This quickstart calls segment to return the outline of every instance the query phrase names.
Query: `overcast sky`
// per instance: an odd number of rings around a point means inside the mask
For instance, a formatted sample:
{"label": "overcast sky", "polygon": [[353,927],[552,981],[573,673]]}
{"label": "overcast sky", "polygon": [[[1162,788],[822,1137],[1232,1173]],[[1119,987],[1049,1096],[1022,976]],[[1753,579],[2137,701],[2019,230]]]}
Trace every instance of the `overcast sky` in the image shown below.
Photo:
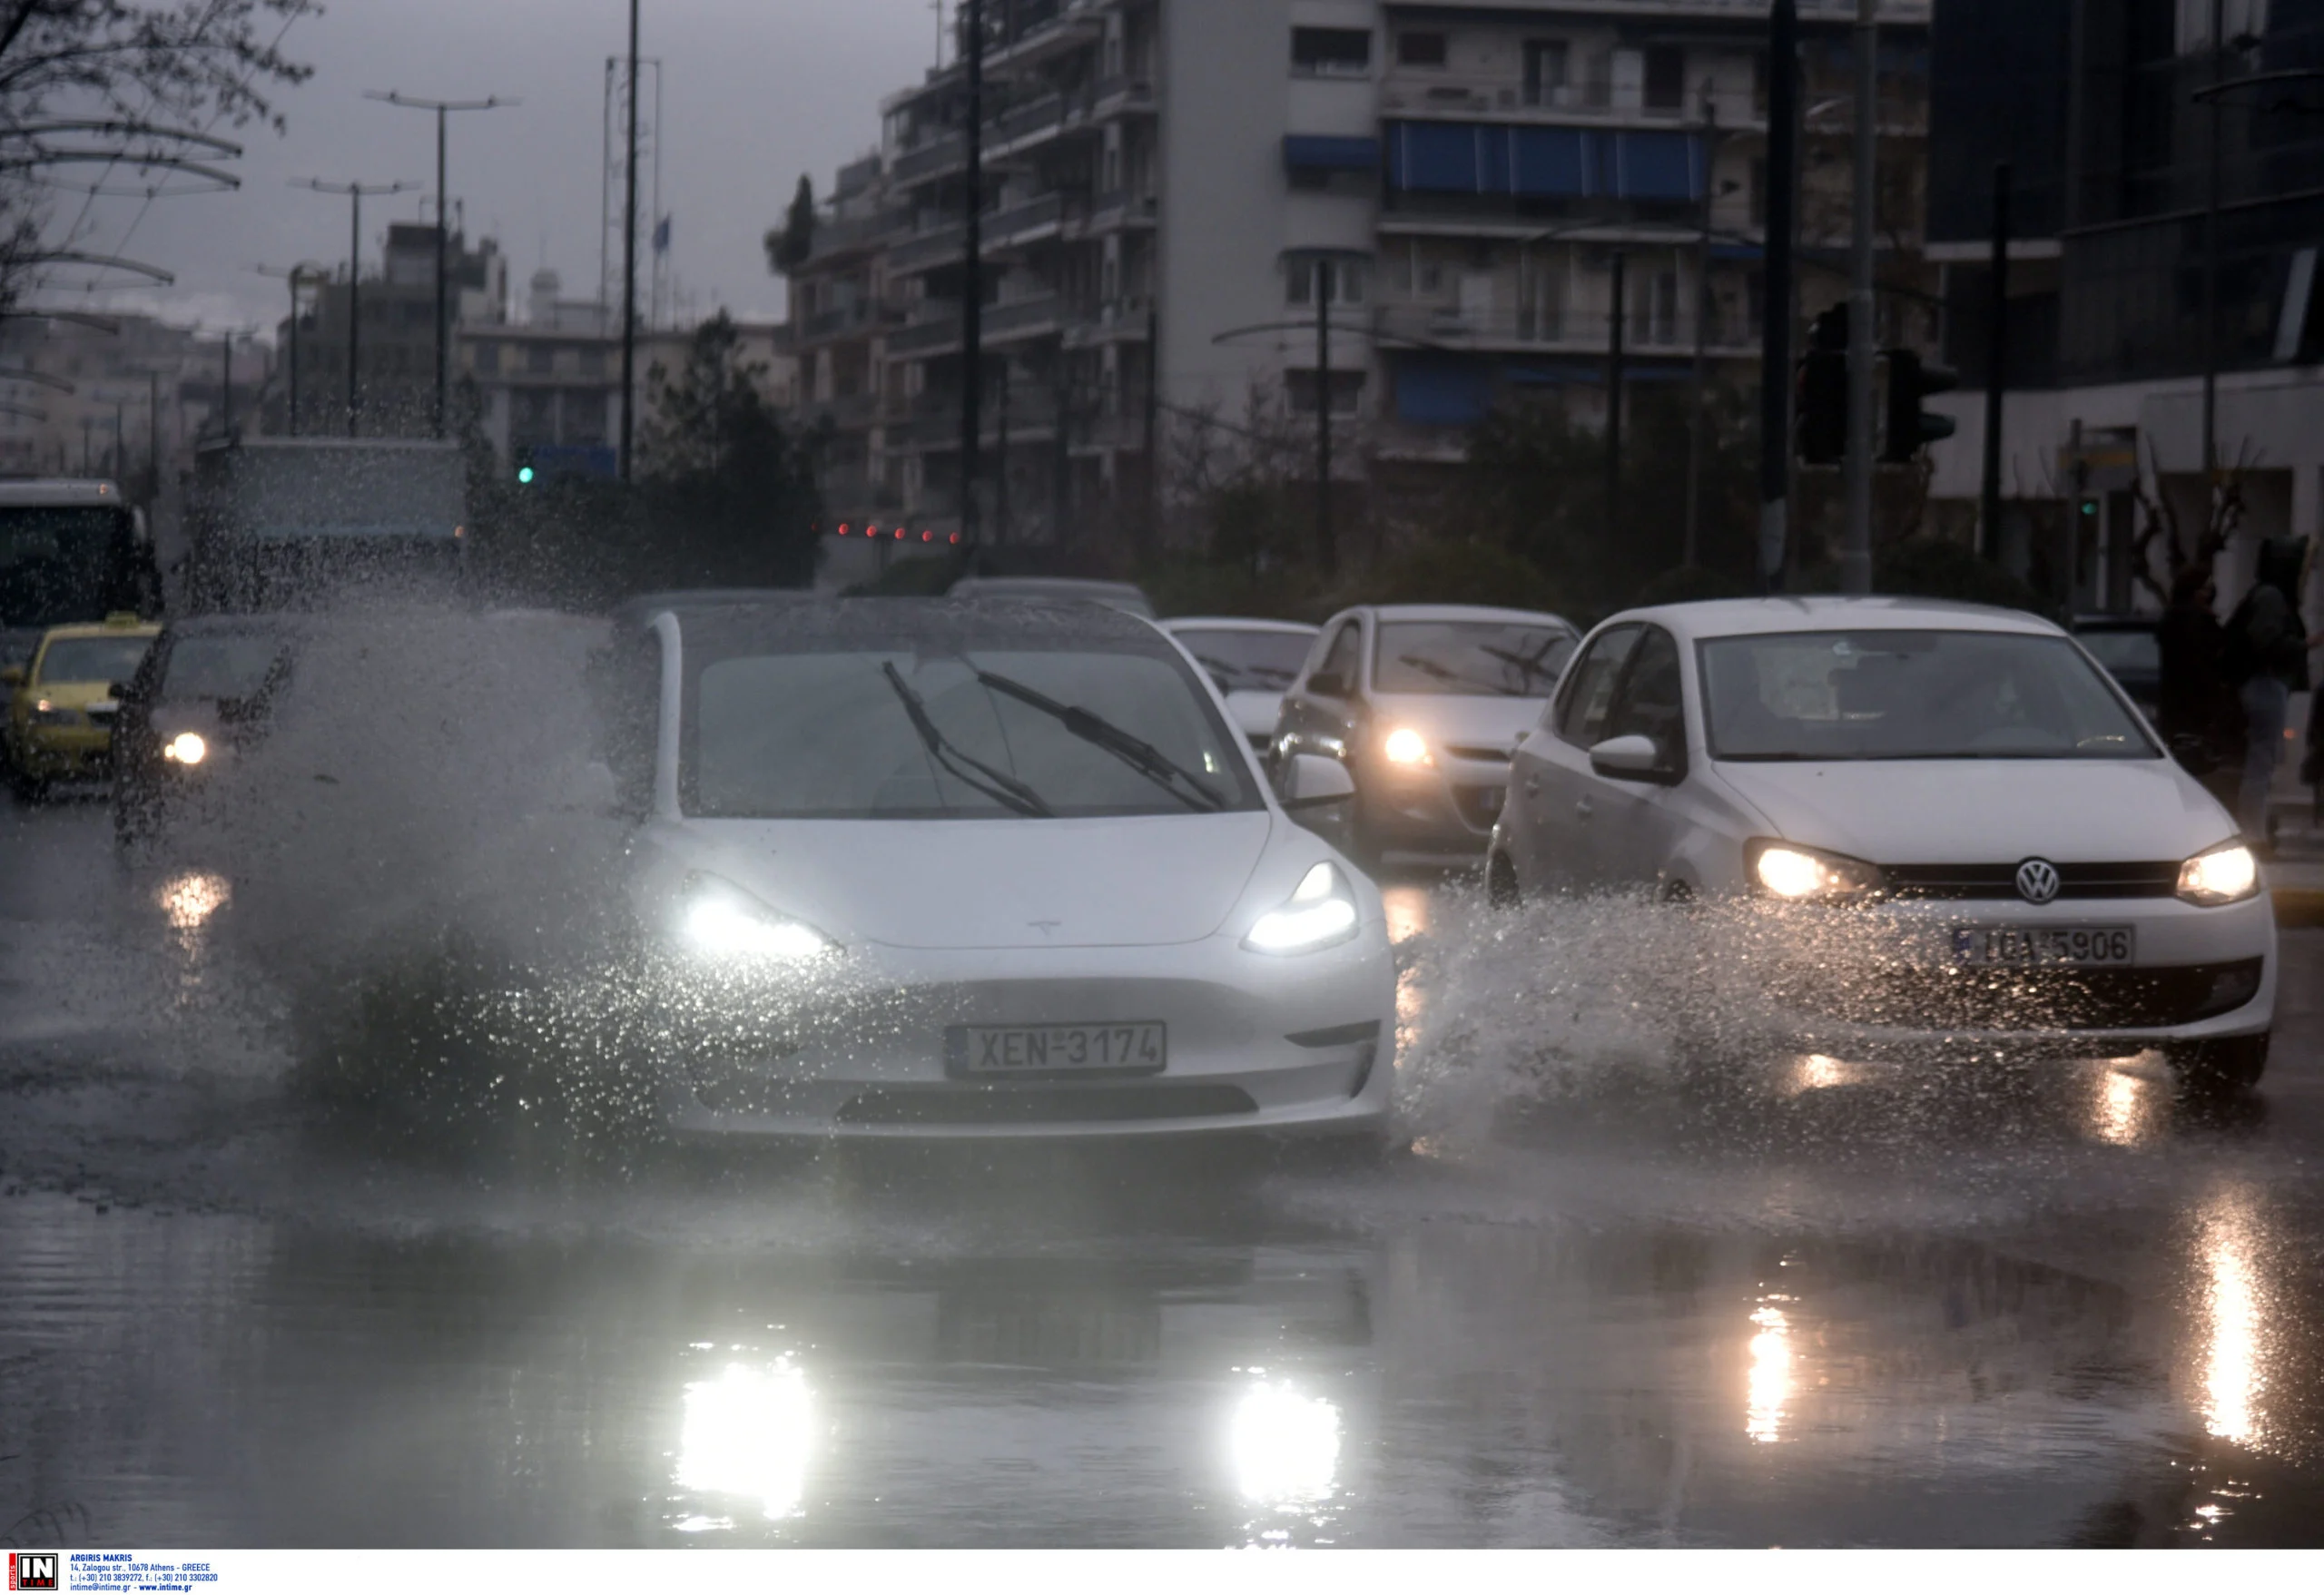
{"label": "overcast sky", "polygon": [[[243,129],[239,192],[159,199],[99,201],[90,212],[84,247],[122,253],[174,272],[172,288],[111,296],[121,308],[156,308],[174,320],[272,328],[286,306],[286,287],[250,270],[346,258],[349,202],[289,187],[293,179],[433,183],[434,118],[363,99],[367,88],[434,98],[520,97],[522,106],[452,118],[449,188],[475,233],[498,238],[517,290],[544,262],[561,272],[568,296],[591,297],[598,287],[604,62],[625,47],[626,0],[325,0],[324,13],[295,22],[282,44],[287,54],[317,68],[309,83],[280,95],[288,133]],[[670,270],[704,314],[721,303],[750,317],[781,314],[783,288],[767,271],[761,237],[780,216],[803,170],[825,192],[834,167],[877,144],[879,99],[916,78],[933,60],[937,22],[929,0],[643,0],[642,54],[665,63],[661,209],[674,218]],[[387,221],[418,217],[423,191],[365,202],[365,256],[373,266]],[[85,286],[76,280],[42,296],[52,306],[84,303]],[[66,196],[57,223],[69,222],[80,202]]]}

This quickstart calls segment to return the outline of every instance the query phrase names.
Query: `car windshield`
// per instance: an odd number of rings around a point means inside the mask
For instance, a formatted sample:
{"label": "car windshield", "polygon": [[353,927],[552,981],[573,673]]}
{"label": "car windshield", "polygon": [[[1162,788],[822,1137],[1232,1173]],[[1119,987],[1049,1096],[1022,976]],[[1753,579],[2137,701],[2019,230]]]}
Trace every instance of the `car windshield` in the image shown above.
{"label": "car windshield", "polygon": [[883,647],[736,653],[702,664],[692,683],[684,777],[687,812],[704,817],[772,819],[973,819],[1179,814],[1261,806],[1243,756],[1181,661],[1155,651],[1011,645],[938,652],[902,643]]}
{"label": "car windshield", "polygon": [[2160,756],[2150,738],[2088,662],[2063,637],[1993,632],[1872,630],[1769,635],[1712,639],[1699,645],[1709,737],[1714,758],[1734,761],[1797,761],[2152,758]]}
{"label": "car windshield", "polygon": [[1311,634],[1262,630],[1216,628],[1178,631],[1176,635],[1215,680],[1222,692],[1283,693],[1294,681],[1314,641]]}
{"label": "car windshield", "polygon": [[135,674],[153,641],[151,635],[134,635],[121,636],[62,637],[50,642],[39,667],[39,681],[45,683],[125,682]]}
{"label": "car windshield", "polygon": [[2156,634],[2149,629],[2090,631],[2079,634],[2077,640],[2104,668],[2119,675],[2152,676],[2161,674],[2161,646]]}
{"label": "car windshield", "polygon": [[1539,699],[1550,698],[1578,640],[1571,633],[1555,627],[1512,623],[1471,622],[1384,622],[1379,627],[1374,687],[1383,694],[1473,695]]}
{"label": "car windshield", "polygon": [[162,683],[162,695],[171,699],[244,699],[257,694],[286,652],[281,639],[251,635],[218,635],[180,637],[172,645]]}
{"label": "car windshield", "polygon": [[99,619],[113,606],[108,599],[118,585],[123,512],[111,507],[0,507],[0,625],[25,627]]}

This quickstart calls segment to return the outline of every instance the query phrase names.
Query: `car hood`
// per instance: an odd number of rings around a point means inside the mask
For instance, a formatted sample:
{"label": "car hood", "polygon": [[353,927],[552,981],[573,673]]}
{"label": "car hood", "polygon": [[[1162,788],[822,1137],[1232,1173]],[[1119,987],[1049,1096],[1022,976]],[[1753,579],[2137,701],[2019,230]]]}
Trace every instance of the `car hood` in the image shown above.
{"label": "car hood", "polygon": [[1225,814],[1055,821],[872,822],[690,820],[682,823],[685,861],[839,938],[915,949],[986,949],[1163,945],[1197,941],[1216,932],[1237,906],[1271,836],[1273,815],[1255,811]]}
{"label": "car hood", "polygon": [[1433,743],[1488,746],[1502,750],[1512,749],[1519,738],[1539,724],[1546,700],[1446,694],[1380,694],[1373,700],[1377,724],[1385,730],[1408,725]]}
{"label": "car hood", "polygon": [[2157,861],[2181,859],[2230,838],[2235,825],[2216,802],[2171,760],[2148,761],[1984,760],[1789,763],[1721,763],[1715,768],[1729,787],[1761,812],[1781,838],[1879,863],[1989,864],[2039,857],[2063,862]]}
{"label": "car hood", "polygon": [[1237,728],[1247,737],[1272,737],[1280,718],[1282,694],[1250,691],[1236,691],[1225,694],[1229,712]]}
{"label": "car hood", "polygon": [[30,696],[35,700],[46,700],[61,707],[85,710],[113,703],[110,682],[46,682],[30,689]]}

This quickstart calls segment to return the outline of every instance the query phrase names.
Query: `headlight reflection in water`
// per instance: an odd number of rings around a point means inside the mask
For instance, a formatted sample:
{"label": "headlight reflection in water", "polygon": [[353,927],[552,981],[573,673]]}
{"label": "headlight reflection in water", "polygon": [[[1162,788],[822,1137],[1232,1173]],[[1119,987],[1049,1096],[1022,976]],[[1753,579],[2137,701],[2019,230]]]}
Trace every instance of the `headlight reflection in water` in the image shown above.
{"label": "headlight reflection in water", "polygon": [[803,1371],[786,1362],[764,1368],[731,1364],[718,1379],[687,1384],[675,1483],[684,1491],[754,1500],[768,1519],[785,1518],[799,1510],[812,1444],[812,1402]]}
{"label": "headlight reflection in water", "polygon": [[1787,1403],[1794,1390],[1792,1328],[1787,1314],[1777,1303],[1789,1301],[1789,1297],[1768,1297],[1753,1313],[1750,1319],[1758,1328],[1749,1344],[1750,1366],[1748,1378],[1746,1433],[1756,1443],[1773,1443],[1780,1438]]}
{"label": "headlight reflection in water", "polygon": [[2256,1444],[2265,1439],[2267,1301],[2260,1255],[2261,1224],[2247,1192],[2228,1192],[2214,1199],[2203,1211],[2198,1242],[2199,1259],[2204,1276],[2204,1338],[2201,1378],[2205,1427],[2210,1435],[2239,1444]]}
{"label": "headlight reflection in water", "polygon": [[212,873],[190,872],[172,877],[159,889],[155,899],[175,930],[187,930],[198,929],[231,900],[231,883],[222,876]]}
{"label": "headlight reflection in water", "polygon": [[1291,1507],[1324,1501],[1333,1492],[1340,1448],[1340,1416],[1336,1405],[1325,1398],[1305,1396],[1281,1383],[1263,1383],[1247,1392],[1236,1406],[1230,1425],[1229,1450],[1237,1486],[1245,1500],[1265,1507]]}

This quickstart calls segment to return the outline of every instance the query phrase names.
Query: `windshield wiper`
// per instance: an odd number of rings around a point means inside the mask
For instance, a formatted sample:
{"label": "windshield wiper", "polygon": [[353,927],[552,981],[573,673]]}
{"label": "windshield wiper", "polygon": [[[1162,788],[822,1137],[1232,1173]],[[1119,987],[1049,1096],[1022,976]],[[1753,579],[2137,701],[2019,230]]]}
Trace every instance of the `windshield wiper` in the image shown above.
{"label": "windshield wiper", "polygon": [[1447,668],[1422,656],[1407,654],[1399,656],[1398,662],[1443,682],[1483,689],[1498,695],[1522,697],[1523,693],[1463,674]]}
{"label": "windshield wiper", "polygon": [[1514,666],[1535,678],[1554,683],[1562,672],[1545,665],[1538,656],[1529,656],[1491,645],[1482,645],[1479,652]]}
{"label": "windshield wiper", "polygon": [[1258,690],[1279,690],[1287,686],[1295,673],[1287,673],[1264,666],[1234,664],[1197,654],[1194,655],[1197,663],[1221,681],[1222,691],[1244,690],[1226,686],[1225,678],[1229,677],[1255,682]]}
{"label": "windshield wiper", "polygon": [[991,690],[1000,692],[1057,719],[1069,733],[1108,752],[1195,810],[1218,812],[1227,807],[1227,800],[1198,777],[1180,766],[1151,744],[1086,709],[1063,704],[1019,682],[980,670],[975,677]]}
{"label": "windshield wiper", "polygon": [[1004,807],[1029,817],[1054,818],[1054,812],[1031,787],[955,748],[935,724],[921,697],[903,679],[891,661],[881,665],[891,685],[901,703],[916,732],[931,756],[955,778]]}

